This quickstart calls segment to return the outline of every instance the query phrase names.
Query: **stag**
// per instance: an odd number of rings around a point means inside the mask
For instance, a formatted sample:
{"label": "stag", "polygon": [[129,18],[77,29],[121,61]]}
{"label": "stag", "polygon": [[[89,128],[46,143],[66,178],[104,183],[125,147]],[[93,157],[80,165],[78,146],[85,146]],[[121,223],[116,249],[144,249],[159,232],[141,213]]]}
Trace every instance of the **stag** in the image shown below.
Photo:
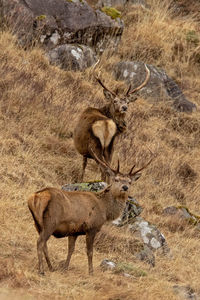
{"label": "stag", "polygon": [[47,242],[51,235],[57,238],[62,238],[68,236],[68,253],[64,268],[68,269],[71,257],[75,247],[76,238],[80,235],[85,235],[89,270],[89,274],[93,274],[93,266],[92,262],[93,254],[93,244],[95,236],[105,222],[113,220],[119,217],[125,206],[128,196],[129,188],[132,182],[138,179],[141,175],[139,172],[148,166],[152,160],[152,159],[143,167],[133,172],[135,164],[127,175],[120,172],[119,160],[116,170],[111,168],[106,161],[101,161],[92,150],[91,152],[94,158],[105,170],[111,178],[111,184],[102,191],[97,193],[78,191],[66,191],[55,188],[46,188],[35,193],[28,198],[28,206],[34,220],[39,236],[37,243],[37,249],[39,265],[39,274],[44,274],[43,259],[43,252],[50,271],[54,271],[48,255]]}
{"label": "stag", "polygon": [[[98,82],[103,88],[104,96],[108,100],[108,104],[100,108],[88,107],[81,115],[75,128],[73,136],[75,148],[83,157],[82,170],[80,181],[83,181],[85,171],[87,164],[87,159],[90,158],[94,159],[94,157],[90,150],[93,149],[96,156],[110,164],[112,159],[114,142],[115,138],[120,134],[125,131],[126,127],[126,123],[125,119],[127,112],[129,103],[134,102],[137,98],[136,93],[146,85],[149,79],[150,75],[150,71],[145,64],[146,74],[145,81],[137,87],[132,90],[130,85],[126,93],[121,98],[115,93],[109,90],[102,82],[99,78],[96,78]],[[106,176],[103,168],[100,165],[101,171],[101,178],[104,182],[106,180]]]}

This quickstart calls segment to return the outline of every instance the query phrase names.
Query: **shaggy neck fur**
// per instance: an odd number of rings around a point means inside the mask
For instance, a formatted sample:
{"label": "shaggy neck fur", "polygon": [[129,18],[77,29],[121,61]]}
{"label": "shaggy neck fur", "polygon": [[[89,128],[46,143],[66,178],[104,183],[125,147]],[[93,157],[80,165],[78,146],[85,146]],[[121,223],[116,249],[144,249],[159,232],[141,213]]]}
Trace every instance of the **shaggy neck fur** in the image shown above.
{"label": "shaggy neck fur", "polygon": [[114,197],[111,190],[111,186],[108,186],[106,189],[98,193],[97,192],[98,196],[104,204],[106,209],[106,217],[107,221],[112,220],[114,220],[118,218],[122,212],[128,199],[128,194],[122,195],[123,196]]}

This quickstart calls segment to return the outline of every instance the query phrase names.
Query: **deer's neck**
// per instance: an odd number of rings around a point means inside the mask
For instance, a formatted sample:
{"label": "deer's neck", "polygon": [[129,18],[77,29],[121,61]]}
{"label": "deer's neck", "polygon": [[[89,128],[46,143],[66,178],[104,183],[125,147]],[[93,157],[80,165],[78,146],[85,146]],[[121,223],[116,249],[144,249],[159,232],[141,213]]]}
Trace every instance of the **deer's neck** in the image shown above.
{"label": "deer's neck", "polygon": [[128,201],[128,196],[121,196],[115,197],[113,196],[111,191],[109,187],[102,192],[100,193],[98,197],[102,199],[101,200],[104,204],[105,209],[106,213],[106,217],[107,221],[109,221],[117,219],[121,214],[122,213],[125,206],[127,199]]}
{"label": "deer's neck", "polygon": [[126,126],[125,115],[123,114],[114,114],[111,108],[111,104],[110,106],[109,104],[99,109],[101,113],[105,115],[107,117],[113,119],[113,120],[116,124],[117,125],[118,133],[120,133],[126,130]]}
{"label": "deer's neck", "polygon": [[111,113],[110,105],[106,105],[102,107],[98,110],[102,113],[102,114],[109,118],[113,119],[113,117]]}

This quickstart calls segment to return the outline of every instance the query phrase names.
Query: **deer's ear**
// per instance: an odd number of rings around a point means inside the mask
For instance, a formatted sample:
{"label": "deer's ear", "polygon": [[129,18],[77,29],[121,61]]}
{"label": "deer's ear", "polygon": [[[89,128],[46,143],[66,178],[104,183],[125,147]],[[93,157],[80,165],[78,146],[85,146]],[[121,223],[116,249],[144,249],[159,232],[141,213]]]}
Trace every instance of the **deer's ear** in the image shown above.
{"label": "deer's ear", "polygon": [[136,181],[141,177],[142,173],[138,173],[134,175],[131,177],[132,182],[133,181]]}
{"label": "deer's ear", "polygon": [[127,103],[135,102],[138,98],[139,97],[135,94],[130,94],[127,98]]}
{"label": "deer's ear", "polygon": [[104,94],[104,95],[107,100],[112,100],[114,97],[112,93],[105,89],[103,90]]}

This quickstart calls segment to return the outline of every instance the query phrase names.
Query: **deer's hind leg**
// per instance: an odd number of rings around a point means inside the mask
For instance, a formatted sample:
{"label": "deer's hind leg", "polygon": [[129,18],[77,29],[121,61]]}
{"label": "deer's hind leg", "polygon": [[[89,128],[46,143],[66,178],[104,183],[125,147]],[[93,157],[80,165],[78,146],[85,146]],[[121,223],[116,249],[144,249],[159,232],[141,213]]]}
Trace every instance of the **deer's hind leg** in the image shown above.
{"label": "deer's hind leg", "polygon": [[66,261],[64,265],[64,269],[67,270],[69,266],[70,260],[75,248],[75,244],[77,237],[78,236],[69,236],[68,239],[68,253]]}

